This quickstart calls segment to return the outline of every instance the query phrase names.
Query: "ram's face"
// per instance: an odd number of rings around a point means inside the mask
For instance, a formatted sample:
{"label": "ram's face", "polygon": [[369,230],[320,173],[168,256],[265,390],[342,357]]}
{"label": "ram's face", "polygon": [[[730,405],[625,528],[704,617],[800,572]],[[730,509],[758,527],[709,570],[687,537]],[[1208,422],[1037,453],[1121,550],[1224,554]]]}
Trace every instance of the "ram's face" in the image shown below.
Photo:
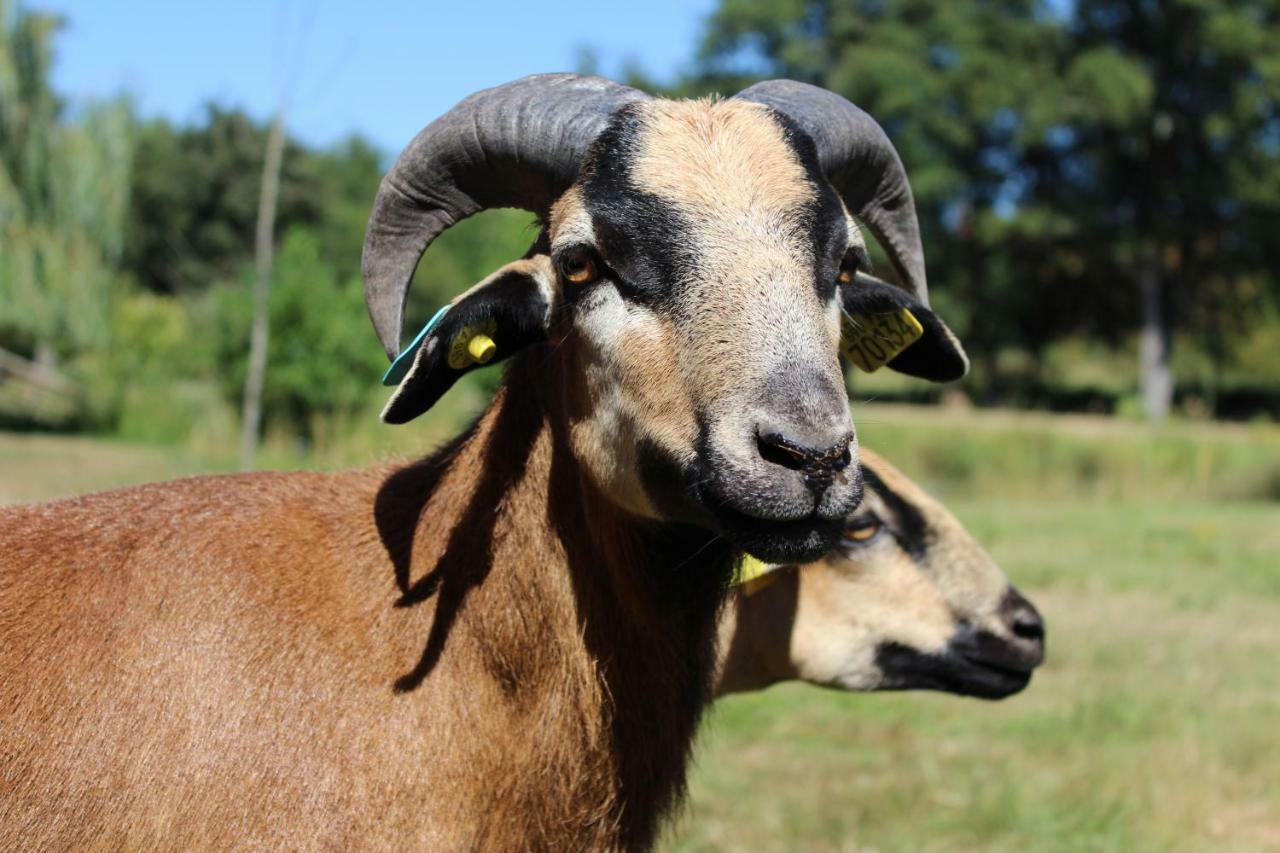
{"label": "ram's face", "polygon": [[[836,541],[861,492],[855,445],[837,354],[842,309],[851,316],[915,314],[918,339],[888,363],[893,369],[935,380],[959,379],[968,365],[959,344],[928,306],[923,246],[906,173],[888,137],[872,118],[839,95],[793,81],[764,81],[725,101],[667,102],[602,79],[572,75],[535,75],[474,94],[419,132],[381,183],[367,231],[363,259],[366,302],[383,348],[396,362],[384,381],[400,383],[382,416],[389,423],[404,423],[430,408],[467,369],[533,347],[557,398],[554,421],[567,420],[576,459],[610,498],[635,514],[712,528],[764,561],[814,560]],[[510,206],[537,212],[547,226],[529,257],[508,265],[455,300],[402,352],[400,348],[403,306],[415,265],[441,231],[481,209]],[[877,236],[902,287],[862,276],[856,269],[866,254],[850,211]]]}
{"label": "ram's face", "polygon": [[653,517],[705,520],[763,559],[811,560],[832,545],[861,494],[855,443],[838,357],[840,318],[838,291],[866,250],[838,195],[821,175],[810,139],[769,108],[742,101],[647,102],[623,109],[593,144],[578,181],[554,206],[549,225],[550,250],[565,318],[552,339],[575,358],[571,435],[577,456],[611,496],[635,513]]}

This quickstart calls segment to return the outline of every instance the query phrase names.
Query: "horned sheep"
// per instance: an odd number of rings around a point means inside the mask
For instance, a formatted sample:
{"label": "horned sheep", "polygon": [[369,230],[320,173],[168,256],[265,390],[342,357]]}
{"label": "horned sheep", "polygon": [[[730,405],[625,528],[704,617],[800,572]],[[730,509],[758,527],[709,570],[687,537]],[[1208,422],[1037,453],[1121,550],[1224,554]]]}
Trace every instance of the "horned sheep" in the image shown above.
{"label": "horned sheep", "polygon": [[[738,547],[768,562],[813,561],[835,543],[863,491],[838,357],[842,314],[910,308],[924,333],[889,366],[931,379],[958,378],[967,366],[959,344],[928,307],[923,251],[907,176],[888,139],[872,119],[842,98],[804,84],[773,80],[723,100],[668,101],[592,77],[542,74],[472,95],[417,136],[381,183],[363,250],[367,306],[388,355],[397,355],[404,300],[418,258],[447,226],[486,207],[523,207],[544,225],[532,251],[460,297],[416,346],[383,418],[404,423],[429,408],[467,368],[453,344],[481,329],[509,365],[491,405],[465,433],[420,463],[336,474],[274,473],[194,479],[0,511],[0,847],[568,849],[645,848],[682,791],[693,730],[711,695],[717,625]],[[880,240],[903,287],[869,280],[857,217]]]}

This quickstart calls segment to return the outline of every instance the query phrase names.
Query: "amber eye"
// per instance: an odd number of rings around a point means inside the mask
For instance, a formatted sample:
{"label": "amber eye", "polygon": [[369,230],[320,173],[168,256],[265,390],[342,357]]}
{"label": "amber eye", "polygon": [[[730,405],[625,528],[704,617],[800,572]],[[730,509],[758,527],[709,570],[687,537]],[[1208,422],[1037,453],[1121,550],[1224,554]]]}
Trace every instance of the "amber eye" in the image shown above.
{"label": "amber eye", "polygon": [[558,259],[558,265],[561,276],[568,282],[577,285],[584,285],[595,281],[599,275],[597,262],[591,251],[585,248],[573,248],[564,252]]}
{"label": "amber eye", "polygon": [[859,544],[869,542],[880,532],[882,525],[878,518],[871,517],[853,520],[845,530],[843,538],[846,542]]}
{"label": "amber eye", "polygon": [[842,285],[846,285],[851,284],[854,280],[859,267],[859,258],[857,254],[852,251],[847,251],[841,261],[837,276],[837,281]]}

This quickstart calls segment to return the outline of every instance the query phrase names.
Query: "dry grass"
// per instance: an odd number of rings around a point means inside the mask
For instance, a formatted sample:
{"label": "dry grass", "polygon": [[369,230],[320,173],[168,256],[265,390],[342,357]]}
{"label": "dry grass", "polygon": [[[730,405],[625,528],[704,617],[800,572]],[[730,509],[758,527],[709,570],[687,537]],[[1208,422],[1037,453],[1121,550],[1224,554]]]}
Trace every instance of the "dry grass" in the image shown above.
{"label": "dry grass", "polygon": [[227,469],[227,464],[175,449],[132,444],[92,438],[0,433],[0,505],[41,501],[132,484]]}

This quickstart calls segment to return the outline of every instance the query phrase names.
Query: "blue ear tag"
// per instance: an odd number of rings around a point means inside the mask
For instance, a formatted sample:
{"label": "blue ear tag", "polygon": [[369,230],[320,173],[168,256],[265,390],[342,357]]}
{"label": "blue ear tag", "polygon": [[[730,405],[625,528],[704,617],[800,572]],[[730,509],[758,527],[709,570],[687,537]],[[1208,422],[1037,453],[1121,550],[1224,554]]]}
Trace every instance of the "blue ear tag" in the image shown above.
{"label": "blue ear tag", "polygon": [[397,386],[408,372],[414,360],[415,355],[431,332],[450,309],[452,305],[446,304],[437,311],[403,352],[395,359],[382,378],[382,385],[387,386]]}

